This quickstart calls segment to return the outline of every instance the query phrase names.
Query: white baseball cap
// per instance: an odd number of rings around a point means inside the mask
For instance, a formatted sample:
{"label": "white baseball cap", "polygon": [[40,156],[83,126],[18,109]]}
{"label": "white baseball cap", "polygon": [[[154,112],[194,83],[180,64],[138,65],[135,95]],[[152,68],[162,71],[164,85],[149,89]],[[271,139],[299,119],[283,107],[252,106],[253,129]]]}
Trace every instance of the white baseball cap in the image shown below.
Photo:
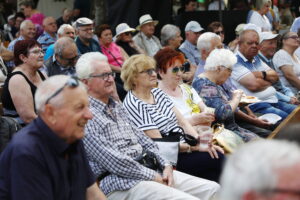
{"label": "white baseball cap", "polygon": [[201,26],[197,21],[190,21],[190,22],[186,24],[185,28],[185,32],[189,31],[196,32],[200,32],[204,30]]}

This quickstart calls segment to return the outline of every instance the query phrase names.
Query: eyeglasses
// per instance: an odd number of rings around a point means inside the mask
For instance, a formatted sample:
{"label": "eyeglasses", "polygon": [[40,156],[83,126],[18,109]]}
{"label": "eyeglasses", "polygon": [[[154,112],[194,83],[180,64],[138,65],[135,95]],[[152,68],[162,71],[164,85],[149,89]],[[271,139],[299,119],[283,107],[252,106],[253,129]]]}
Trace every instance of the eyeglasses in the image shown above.
{"label": "eyeglasses", "polygon": [[50,100],[57,96],[61,91],[62,93],[62,90],[66,87],[74,88],[78,87],[79,83],[78,79],[76,78],[78,77],[72,76],[71,78],[67,80],[67,81],[62,87],[57,90],[49,97],[47,99],[45,103],[46,104],[48,104]]}
{"label": "eyeglasses", "polygon": [[76,60],[79,60],[77,59],[81,56],[77,55],[71,58],[65,58],[62,56],[60,56],[61,59],[66,60],[69,64],[73,64]]}
{"label": "eyeglasses", "polygon": [[88,31],[93,32],[94,30],[94,28],[88,28],[84,29],[78,29],[85,32],[90,32]]}
{"label": "eyeglasses", "polygon": [[295,35],[293,36],[286,37],[286,39],[292,38],[291,39],[299,40],[299,37]]}
{"label": "eyeglasses", "polygon": [[111,77],[115,78],[116,74],[115,72],[107,72],[109,73],[105,73],[92,75],[88,76],[91,78],[102,78],[102,80],[107,81],[108,81],[110,76],[113,76]]}
{"label": "eyeglasses", "polygon": [[131,32],[124,32],[123,34],[128,36],[131,35]]}
{"label": "eyeglasses", "polygon": [[173,67],[172,72],[173,74],[177,74],[180,70],[180,72],[184,72],[185,71],[185,67],[183,66],[180,67],[176,66],[177,67]]}
{"label": "eyeglasses", "polygon": [[270,193],[284,193],[297,196],[300,196],[300,190],[293,190],[281,188],[275,188],[273,189],[269,189],[263,190],[263,192]]}
{"label": "eyeglasses", "polygon": [[219,31],[217,32],[214,33],[218,35],[224,34],[224,31]]}
{"label": "eyeglasses", "polygon": [[155,72],[156,72],[154,68],[152,68],[139,72],[142,73],[146,73],[150,76]]}
{"label": "eyeglasses", "polygon": [[34,49],[28,52],[36,55],[40,55],[45,53],[41,50],[43,49],[38,48],[40,49]]}

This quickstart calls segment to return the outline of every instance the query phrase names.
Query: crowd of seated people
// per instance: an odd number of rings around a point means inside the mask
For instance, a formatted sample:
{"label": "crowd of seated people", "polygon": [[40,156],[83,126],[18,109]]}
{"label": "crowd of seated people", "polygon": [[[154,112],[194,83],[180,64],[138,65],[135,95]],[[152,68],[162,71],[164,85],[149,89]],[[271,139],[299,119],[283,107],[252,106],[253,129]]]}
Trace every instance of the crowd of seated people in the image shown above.
{"label": "crowd of seated people", "polygon": [[[268,14],[271,0],[257,0],[257,10],[249,13],[249,21],[253,23],[241,26],[236,30],[239,34],[232,46],[224,43],[224,27],[221,22],[213,21],[204,30],[197,20],[186,23],[184,43],[180,28],[173,24],[164,24],[158,37],[154,35],[156,26],[159,22],[147,14],[140,16],[138,26],[133,28],[128,23],[120,23],[114,31],[109,24],[94,25],[94,20],[82,16],[72,23],[72,11],[66,9],[61,18],[57,20],[38,11],[31,0],[27,0],[19,4],[24,16],[18,13],[8,19],[16,21],[9,23],[13,32],[7,49],[1,45],[0,54],[5,62],[8,71],[1,96],[4,116],[12,118],[23,127],[20,132],[26,139],[17,133],[4,151],[0,155],[0,198],[13,199],[24,195],[24,199],[31,199],[35,197],[50,196],[54,199],[80,199],[85,195],[87,200],[96,197],[102,199],[130,199],[215,199],[220,188],[219,182],[226,156],[223,146],[216,138],[214,126],[222,124],[226,132],[239,141],[230,141],[227,137],[223,142],[236,142],[234,150],[239,151],[238,146],[249,142],[266,138],[300,105],[300,58],[296,55],[300,48],[299,29],[293,32],[297,24],[296,19],[292,30],[282,35],[272,32],[274,23],[270,23]],[[177,160],[174,164],[164,156],[156,143],[157,139],[168,139],[175,129],[181,135],[176,150],[166,146],[165,151],[175,152]],[[64,183],[58,183],[56,175],[62,170]],[[83,169],[80,180],[74,176],[79,169]],[[275,123],[268,118],[268,113],[278,118]],[[187,135],[197,142],[192,145],[186,140]],[[25,175],[30,166],[37,172]],[[17,188],[28,181],[23,190]],[[58,189],[60,184],[65,184],[63,188]],[[22,182],[14,180],[18,176]],[[255,101],[244,102],[250,99]],[[21,170],[23,163],[25,168]]]}

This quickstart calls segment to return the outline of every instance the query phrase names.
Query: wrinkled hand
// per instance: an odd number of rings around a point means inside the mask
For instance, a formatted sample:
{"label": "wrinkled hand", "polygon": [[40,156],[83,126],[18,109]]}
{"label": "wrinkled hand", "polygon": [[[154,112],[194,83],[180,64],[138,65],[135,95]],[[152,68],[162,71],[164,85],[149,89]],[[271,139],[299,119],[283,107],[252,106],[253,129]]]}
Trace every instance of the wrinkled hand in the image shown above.
{"label": "wrinkled hand", "polygon": [[202,147],[202,145],[197,146],[199,151],[202,152],[208,152],[210,155],[212,159],[218,159],[219,157],[217,152],[219,152],[223,154],[224,154],[224,151],[220,146],[214,145],[211,143],[206,147]]}
{"label": "wrinkled hand", "polygon": [[268,128],[273,124],[270,123],[266,120],[262,120],[258,118],[255,119],[255,124],[259,127],[264,128]]}
{"label": "wrinkled hand", "polygon": [[242,96],[244,93],[242,90],[235,90],[232,92],[233,100],[235,98],[239,100],[240,100]]}
{"label": "wrinkled hand", "polygon": [[291,97],[290,102],[292,104],[298,105],[300,103],[296,97]]}
{"label": "wrinkled hand", "polygon": [[162,179],[165,185],[170,186],[170,187],[174,186],[173,170],[172,166],[166,166],[163,172],[163,175]]}
{"label": "wrinkled hand", "polygon": [[215,119],[215,118],[214,114],[212,114],[205,112],[200,112],[202,113],[193,114],[193,116],[192,117],[195,123],[196,124],[200,125],[201,124],[208,124],[210,125]]}

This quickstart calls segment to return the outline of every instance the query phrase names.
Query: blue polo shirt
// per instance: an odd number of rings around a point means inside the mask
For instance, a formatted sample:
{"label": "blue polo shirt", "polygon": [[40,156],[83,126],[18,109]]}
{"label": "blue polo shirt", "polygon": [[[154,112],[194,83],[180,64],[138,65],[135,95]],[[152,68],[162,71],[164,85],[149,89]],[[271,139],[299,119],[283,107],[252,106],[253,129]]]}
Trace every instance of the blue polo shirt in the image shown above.
{"label": "blue polo shirt", "polygon": [[86,189],[95,182],[94,176],[89,166],[84,150],[82,141],[80,140],[70,145],[60,138],[45,124],[41,118],[37,118],[31,123],[19,131],[13,138],[0,157],[0,199],[12,199],[33,200],[37,199],[48,200],[80,200],[85,199]]}

